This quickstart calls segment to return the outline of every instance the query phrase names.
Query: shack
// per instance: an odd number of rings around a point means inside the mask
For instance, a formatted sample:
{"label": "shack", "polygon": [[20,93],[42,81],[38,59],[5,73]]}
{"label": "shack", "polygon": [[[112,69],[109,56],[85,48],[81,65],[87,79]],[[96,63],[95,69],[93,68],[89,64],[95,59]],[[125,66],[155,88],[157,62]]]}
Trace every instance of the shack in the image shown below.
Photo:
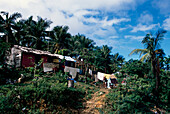
{"label": "shack", "polygon": [[[41,62],[43,62],[41,67],[43,67],[43,63],[45,66],[51,66],[49,65],[54,66],[52,67],[56,66],[57,69],[63,69],[63,71],[65,66],[75,67],[75,62],[77,61],[72,58],[68,56],[65,56],[57,54],[51,54],[50,52],[46,51],[39,50],[31,48],[19,46],[17,45],[13,45],[15,46],[11,49],[11,53],[8,60],[8,64],[13,65],[16,67],[24,67],[22,68],[29,67],[34,67],[34,65],[38,63],[42,58],[43,61]],[[65,61],[63,62],[60,61],[62,60],[65,59]],[[54,65],[50,65],[53,64],[56,64]],[[44,64],[45,62],[46,64]],[[49,62],[50,64],[48,64]]]}

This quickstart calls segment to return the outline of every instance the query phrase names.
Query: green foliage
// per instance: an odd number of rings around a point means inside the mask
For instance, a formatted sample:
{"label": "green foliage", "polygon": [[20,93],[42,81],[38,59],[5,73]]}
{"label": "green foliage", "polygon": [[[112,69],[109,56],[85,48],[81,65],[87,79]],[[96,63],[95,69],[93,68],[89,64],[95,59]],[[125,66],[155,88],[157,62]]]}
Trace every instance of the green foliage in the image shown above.
{"label": "green foliage", "polygon": [[[126,79],[127,84],[123,86],[124,85],[120,85],[115,89],[111,90],[111,91],[107,96],[106,103],[106,108],[105,112],[110,113],[149,113],[153,112],[150,110],[152,109],[156,111],[156,109],[155,107],[158,101],[155,99],[157,99],[155,93],[154,94],[155,80],[151,77],[149,76],[145,78],[141,78],[136,75],[137,76],[130,77]],[[161,101],[157,104],[159,104],[159,107],[162,111],[162,109],[168,112],[170,111],[168,108],[168,100],[169,92],[168,87],[169,89],[170,85],[168,85],[168,75],[162,74],[161,78],[162,82],[161,84],[163,84],[161,87],[160,93]]]}
{"label": "green foliage", "polygon": [[119,71],[121,68],[124,62],[125,58],[121,55],[118,54],[120,53],[116,53],[113,55],[111,55],[111,64],[110,65],[111,69],[114,73]]}
{"label": "green foliage", "polygon": [[0,51],[1,49],[0,54],[0,66],[3,67],[6,63],[7,57],[7,53],[8,55],[7,50],[8,52],[10,48],[10,44],[3,41],[2,40],[1,38],[0,41]]}
{"label": "green foliage", "polygon": [[130,59],[132,60],[130,60],[123,65],[121,71],[122,72],[128,73],[130,75],[135,75],[136,74],[140,77],[144,77],[144,75],[148,73],[150,70],[150,64],[141,62],[142,61],[134,60]]}
{"label": "green foliage", "polygon": [[67,88],[67,83],[65,83],[65,81],[60,80],[61,77],[57,75],[58,76],[54,76],[50,77],[49,76],[45,76],[45,78],[39,78],[36,85],[33,82],[33,84],[13,85],[5,86],[1,86],[0,105],[0,113],[23,113],[27,112],[31,113],[38,112],[51,112],[55,110],[57,112],[62,112],[62,111],[59,107],[69,110],[69,108],[77,109],[78,108],[82,107],[81,100],[84,97],[85,93],[82,89],[76,88],[78,89],[72,88]]}
{"label": "green foliage", "polygon": [[12,84],[13,82],[13,81],[18,79],[20,76],[20,71],[16,69],[16,68],[12,66],[7,66],[9,67],[4,67],[0,69],[0,73],[1,71],[0,76],[0,85],[6,84],[7,80],[9,80],[10,78]]}

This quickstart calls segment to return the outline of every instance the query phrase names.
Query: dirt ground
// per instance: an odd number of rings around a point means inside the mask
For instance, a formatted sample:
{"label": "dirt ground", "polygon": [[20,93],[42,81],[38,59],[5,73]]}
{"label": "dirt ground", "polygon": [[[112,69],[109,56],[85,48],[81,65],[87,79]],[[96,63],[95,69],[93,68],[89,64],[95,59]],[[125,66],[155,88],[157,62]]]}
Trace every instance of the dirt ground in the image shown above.
{"label": "dirt ground", "polygon": [[109,90],[104,88],[101,89],[92,95],[92,96],[93,97],[84,103],[85,109],[80,113],[85,114],[100,114],[100,109],[102,109],[105,103],[104,100],[105,100],[105,96],[109,93]]}

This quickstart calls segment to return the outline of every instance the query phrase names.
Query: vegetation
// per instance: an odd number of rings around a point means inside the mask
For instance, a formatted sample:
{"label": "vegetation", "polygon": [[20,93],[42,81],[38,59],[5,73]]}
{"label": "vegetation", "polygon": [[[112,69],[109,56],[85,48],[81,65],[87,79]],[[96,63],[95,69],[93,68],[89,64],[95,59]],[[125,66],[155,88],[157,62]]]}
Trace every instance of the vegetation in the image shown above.
{"label": "vegetation", "polygon": [[[133,60],[125,61],[125,58],[118,53],[112,55],[111,52],[112,48],[106,45],[100,47],[96,46],[94,41],[81,34],[73,35],[69,34],[69,26],[56,26],[51,30],[47,30],[52,22],[37,16],[37,20],[33,20],[33,16],[31,16],[27,19],[19,19],[23,16],[19,13],[15,13],[11,15],[7,12],[1,12],[0,17],[0,73],[0,113],[63,113],[74,112],[76,110],[83,109],[83,101],[91,98],[93,93],[100,90],[96,86],[91,84],[92,80],[88,77],[88,71],[91,65],[94,65],[96,71],[107,73],[114,73],[119,72],[117,75],[119,84],[117,88],[110,90],[110,91],[106,98],[106,105],[102,112],[111,113],[143,113],[161,111],[170,112],[169,105],[169,79],[170,71],[169,73],[170,56],[165,56],[164,50],[160,48],[160,42],[163,38],[166,31],[161,29],[160,29],[154,34],[148,33],[141,42],[146,47],[143,49],[136,49],[131,52],[130,55],[135,54],[140,54],[142,60]],[[67,88],[67,75],[60,72],[56,74],[44,74],[35,64],[35,68],[19,69],[7,64],[7,61],[10,50],[13,45],[18,45],[42,50],[73,57],[77,59],[83,59],[85,66],[85,79],[81,82],[76,83],[74,88]],[[22,73],[25,77],[20,84],[14,83],[21,75]],[[125,77],[126,85],[121,85],[121,82]],[[96,83],[101,85],[101,82]]]}
{"label": "vegetation", "polygon": [[[127,82],[126,86],[123,86],[121,85],[115,89],[112,89],[108,95],[107,94],[107,98],[105,112],[109,113],[153,113],[157,112],[159,113],[164,112],[168,112],[170,111],[169,106],[169,100],[168,95],[169,97],[169,93],[168,86],[169,88],[168,82],[167,80],[169,79],[168,75],[162,74],[161,75],[161,81],[160,100],[158,103],[156,95],[154,94],[155,86],[154,78],[150,77],[152,76],[147,76],[143,78],[136,76],[138,75],[131,76],[126,80]],[[155,105],[158,104],[157,106]]]}
{"label": "vegetation", "polygon": [[85,93],[85,91],[80,88],[67,88],[66,77],[64,76],[59,76],[63,74],[58,74],[51,76],[43,75],[43,77],[40,77],[37,82],[31,81],[30,84],[22,84],[6,85],[2,85],[0,91],[1,91],[0,100],[0,113],[24,113],[29,112],[27,113],[50,112],[56,112],[69,111],[69,108],[76,109],[82,107],[82,106],[81,102],[84,97]]}
{"label": "vegetation", "polygon": [[152,66],[151,68],[153,72],[153,74],[156,79],[155,94],[157,97],[158,103],[160,99],[159,100],[160,86],[159,88],[160,84],[160,64],[159,59],[164,57],[165,53],[164,53],[163,49],[160,49],[160,45],[159,41],[163,39],[164,35],[166,32],[166,31],[161,29],[156,32],[155,37],[150,33],[146,35],[146,36],[142,41],[142,42],[146,47],[146,49],[136,49],[131,52],[130,55],[134,53],[140,53],[140,55],[144,54],[144,55],[141,59],[142,61],[147,60],[151,62],[151,66]]}

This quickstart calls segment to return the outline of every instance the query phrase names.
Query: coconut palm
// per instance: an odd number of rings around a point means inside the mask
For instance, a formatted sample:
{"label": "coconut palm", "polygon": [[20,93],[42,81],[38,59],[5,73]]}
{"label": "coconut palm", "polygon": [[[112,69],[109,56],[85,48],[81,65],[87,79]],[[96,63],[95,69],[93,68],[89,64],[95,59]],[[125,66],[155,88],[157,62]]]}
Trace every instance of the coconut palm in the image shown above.
{"label": "coconut palm", "polygon": [[100,48],[102,56],[101,60],[102,58],[104,63],[103,64],[105,68],[105,73],[107,73],[107,70],[110,71],[109,67],[110,69],[109,65],[111,61],[110,62],[110,57],[111,49],[113,48],[106,46],[108,45],[103,45],[101,49]]}
{"label": "coconut palm", "polygon": [[69,55],[73,57],[73,55],[76,59],[78,57],[80,53],[79,52],[79,45],[80,43],[78,39],[79,39],[79,36],[78,35],[74,35],[76,36],[72,36],[69,40],[69,44],[68,42],[70,52]]}
{"label": "coconut palm", "polygon": [[53,22],[46,19],[42,19],[41,17],[38,17],[38,21],[36,22],[34,21],[35,24],[31,27],[33,27],[32,30],[32,37],[34,38],[34,42],[32,43],[35,48],[38,49],[42,49],[43,43],[45,46],[44,40],[45,42],[45,37],[48,36],[47,31],[46,33],[46,29],[50,27],[50,24]]}
{"label": "coconut palm", "polygon": [[13,34],[17,45],[26,46],[24,43],[24,41],[27,42],[29,42],[24,40],[26,40],[26,36],[28,31],[27,32],[27,27],[28,27],[23,20],[19,20],[16,24],[15,22],[14,30],[15,29]]}
{"label": "coconut palm", "polygon": [[80,49],[81,47],[85,48],[92,48],[94,45],[95,44],[94,41],[88,38],[83,35],[78,34],[78,38],[79,44],[78,44]]}
{"label": "coconut palm", "polygon": [[52,42],[51,40],[52,46],[51,45],[52,51],[52,53],[59,53],[57,52],[61,49],[68,48],[68,39],[71,38],[71,34],[69,33],[68,32],[69,27],[67,26],[62,27],[64,26],[55,26],[52,31],[50,35]]}
{"label": "coconut palm", "polygon": [[2,11],[0,17],[0,25],[1,31],[0,32],[3,32],[5,35],[6,42],[12,43],[15,44],[15,39],[13,35],[12,29],[14,28],[16,21],[18,18],[22,17],[20,13],[14,13],[11,15],[8,14],[10,13]]}
{"label": "coconut palm", "polygon": [[25,41],[23,41],[28,47],[32,47],[34,48],[43,50],[46,45],[44,41],[45,41],[45,37],[48,36],[47,32],[47,28],[51,26],[50,25],[52,22],[46,19],[42,19],[42,18],[38,16],[37,19],[37,21],[33,20],[33,18],[31,15],[27,20],[23,20],[23,21],[26,26],[25,31],[26,33],[23,40]]}
{"label": "coconut palm", "polygon": [[144,49],[136,49],[132,51],[129,55],[136,54],[140,54],[140,56],[143,55],[141,59],[141,61],[150,61],[152,66],[151,68],[152,68],[153,73],[156,78],[156,90],[158,90],[160,81],[159,74],[160,74],[159,61],[160,55],[161,57],[164,53],[162,49],[160,49],[160,42],[163,38],[165,33],[166,33],[166,31],[162,29],[161,29],[157,31],[154,37],[153,34],[149,33],[146,35],[142,41],[142,43],[147,47]]}
{"label": "coconut palm", "polygon": [[125,59],[122,55],[119,55],[119,53],[115,53],[115,54],[111,56],[111,64],[110,65],[113,71],[114,72],[118,71]]}

